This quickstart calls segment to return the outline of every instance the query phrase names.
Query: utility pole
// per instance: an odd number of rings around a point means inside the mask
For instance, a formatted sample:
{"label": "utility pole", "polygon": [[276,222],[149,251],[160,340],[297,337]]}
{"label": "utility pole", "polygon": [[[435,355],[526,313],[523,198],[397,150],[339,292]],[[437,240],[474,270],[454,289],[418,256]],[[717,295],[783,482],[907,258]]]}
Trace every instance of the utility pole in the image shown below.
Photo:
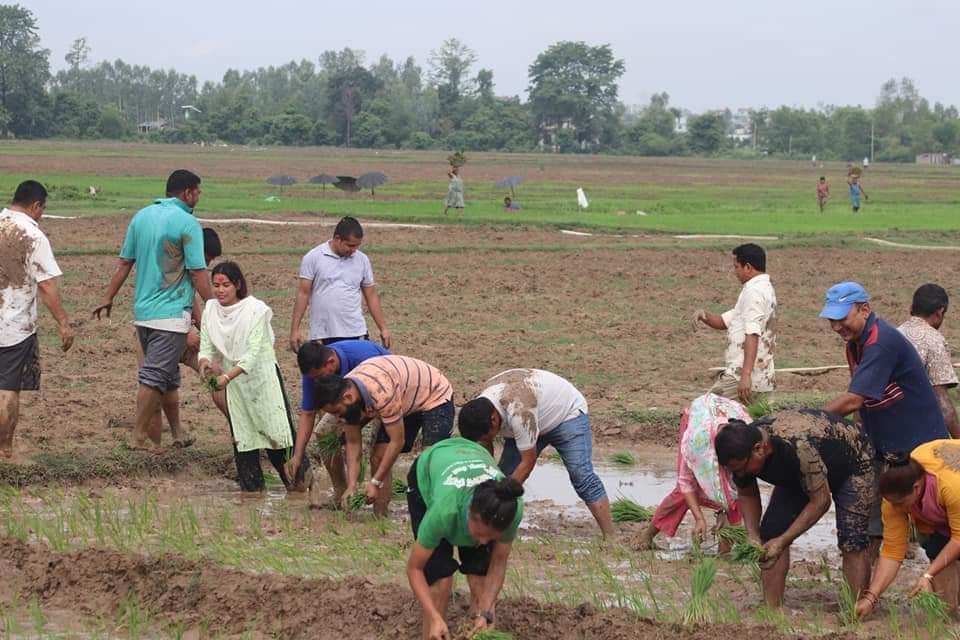
{"label": "utility pole", "polygon": [[788,139],[788,156],[792,156],[792,135],[790,135]]}
{"label": "utility pole", "polygon": [[870,159],[871,165],[874,161],[874,135],[875,125],[873,120],[871,120],[871,126],[870,149]]}

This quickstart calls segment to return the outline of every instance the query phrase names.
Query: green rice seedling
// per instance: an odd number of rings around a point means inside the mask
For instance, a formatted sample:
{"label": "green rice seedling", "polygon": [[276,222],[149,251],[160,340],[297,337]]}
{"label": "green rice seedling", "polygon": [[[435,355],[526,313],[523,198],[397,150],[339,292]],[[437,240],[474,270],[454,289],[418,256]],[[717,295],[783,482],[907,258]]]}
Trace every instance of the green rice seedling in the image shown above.
{"label": "green rice seedling", "polygon": [[639,462],[637,456],[628,450],[623,450],[612,453],[609,459],[612,464],[628,467],[636,466]]}
{"label": "green rice seedling", "polygon": [[683,625],[701,625],[710,622],[713,607],[707,598],[707,594],[713,583],[716,575],[716,563],[711,559],[704,559],[693,571],[691,581],[691,597],[686,606],[683,616]]}
{"label": "green rice seedling", "polygon": [[921,592],[912,598],[910,605],[915,614],[923,618],[926,624],[927,631],[931,633],[931,638],[940,635],[933,632],[940,630],[949,620],[949,608],[945,601],[936,594],[931,592]]}
{"label": "green rice seedling", "polygon": [[858,596],[850,586],[846,579],[841,579],[839,593],[839,616],[841,623],[844,627],[857,628],[860,622],[856,612],[856,607]]}
{"label": "green rice seedling", "polygon": [[732,559],[736,562],[747,564],[758,564],[764,553],[764,548],[756,543],[747,541],[734,544],[732,552]]}
{"label": "green rice seedling", "polygon": [[746,529],[743,527],[736,527],[727,526],[717,529],[717,537],[719,540],[733,545],[746,543],[748,541]]}
{"label": "green rice seedling", "polygon": [[755,420],[762,418],[771,414],[772,412],[771,406],[766,398],[759,398],[748,405],[747,410],[751,417]]}
{"label": "green rice seedling", "polygon": [[899,622],[899,613],[897,607],[894,606],[889,608],[889,628],[891,635],[890,637],[894,638],[897,640],[902,640],[902,633]]}
{"label": "green rice seedling", "polygon": [[622,497],[615,500],[611,506],[611,512],[613,521],[618,523],[631,522],[643,522],[651,520],[653,516],[653,510],[640,505],[632,499]]}
{"label": "green rice seedling", "polygon": [[392,485],[392,493],[393,497],[398,498],[402,498],[406,495],[408,487],[405,481],[399,478],[394,478]]}
{"label": "green rice seedling", "polygon": [[328,460],[340,451],[342,446],[342,435],[337,431],[329,431],[318,436],[315,441],[314,451],[324,460]]}
{"label": "green rice seedling", "polygon": [[494,629],[484,629],[470,636],[471,640],[513,640],[514,636],[512,634],[502,631]]}
{"label": "green rice seedling", "polygon": [[218,385],[217,376],[213,375],[209,375],[204,378],[203,383],[207,390],[212,393],[218,391]]}
{"label": "green rice seedling", "polygon": [[36,593],[32,597],[29,609],[30,616],[33,623],[34,631],[37,637],[40,638],[46,637],[44,631],[46,627],[48,620],[47,616],[43,611]]}
{"label": "green rice seedling", "polygon": [[358,492],[351,497],[348,503],[348,511],[353,512],[362,509],[366,504],[366,494]]}

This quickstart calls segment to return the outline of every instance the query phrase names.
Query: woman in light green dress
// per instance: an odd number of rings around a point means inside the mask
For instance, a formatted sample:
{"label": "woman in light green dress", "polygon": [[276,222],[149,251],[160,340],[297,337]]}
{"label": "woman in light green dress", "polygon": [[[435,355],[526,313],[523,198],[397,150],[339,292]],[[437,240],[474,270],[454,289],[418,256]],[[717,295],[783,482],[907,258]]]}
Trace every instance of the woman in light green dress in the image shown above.
{"label": "woman in light green dress", "polygon": [[198,368],[205,380],[215,377],[216,393],[225,393],[227,417],[232,437],[239,484],[243,491],[261,491],[265,485],[260,462],[260,450],[264,450],[288,490],[302,484],[308,465],[306,457],[292,480],[286,476],[284,464],[293,446],[295,435],[294,424],[274,350],[274,334],[271,327],[272,311],[265,303],[247,293],[246,281],[238,265],[232,262],[221,262],[212,271],[212,285],[215,297],[207,301],[201,322],[201,341]]}
{"label": "woman in light green dress", "polygon": [[462,179],[459,175],[459,167],[452,167],[448,173],[450,179],[444,212],[445,216],[450,208],[454,208],[458,209],[459,213],[462,213],[464,206],[464,184]]}

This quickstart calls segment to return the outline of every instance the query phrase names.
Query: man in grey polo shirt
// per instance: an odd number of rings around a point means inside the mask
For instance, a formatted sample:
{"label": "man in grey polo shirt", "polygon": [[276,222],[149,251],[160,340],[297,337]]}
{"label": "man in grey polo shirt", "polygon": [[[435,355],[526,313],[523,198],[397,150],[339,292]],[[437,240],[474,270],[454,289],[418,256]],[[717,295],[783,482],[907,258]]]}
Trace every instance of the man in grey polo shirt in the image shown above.
{"label": "man in grey polo shirt", "polygon": [[330,344],[343,340],[368,338],[368,331],[362,308],[361,297],[365,300],[371,315],[380,330],[381,341],[386,348],[391,348],[391,334],[384,320],[369,258],[359,250],[363,240],[363,228],[354,217],[344,217],[336,226],[332,239],[314,248],[302,260],[299,276],[299,285],[292,318],[289,347],[296,353],[302,343],[300,325],[308,305],[310,309],[309,326],[309,340]]}

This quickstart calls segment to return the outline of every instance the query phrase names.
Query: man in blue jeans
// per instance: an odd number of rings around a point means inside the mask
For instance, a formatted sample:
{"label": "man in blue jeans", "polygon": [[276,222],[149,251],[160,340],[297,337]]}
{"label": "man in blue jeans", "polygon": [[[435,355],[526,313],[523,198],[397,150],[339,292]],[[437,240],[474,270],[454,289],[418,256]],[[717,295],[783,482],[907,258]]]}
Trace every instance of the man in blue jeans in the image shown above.
{"label": "man in blue jeans", "polygon": [[570,382],[551,372],[535,369],[510,369],[488,380],[479,396],[464,405],[459,414],[458,427],[462,436],[482,444],[493,454],[493,441],[498,433],[503,433],[504,445],[499,464],[502,472],[523,484],[529,476],[541,451],[549,445],[557,450],[567,470],[574,489],[592,513],[606,538],[614,535],[609,502],[604,486],[592,467],[592,434],[586,399]]}

